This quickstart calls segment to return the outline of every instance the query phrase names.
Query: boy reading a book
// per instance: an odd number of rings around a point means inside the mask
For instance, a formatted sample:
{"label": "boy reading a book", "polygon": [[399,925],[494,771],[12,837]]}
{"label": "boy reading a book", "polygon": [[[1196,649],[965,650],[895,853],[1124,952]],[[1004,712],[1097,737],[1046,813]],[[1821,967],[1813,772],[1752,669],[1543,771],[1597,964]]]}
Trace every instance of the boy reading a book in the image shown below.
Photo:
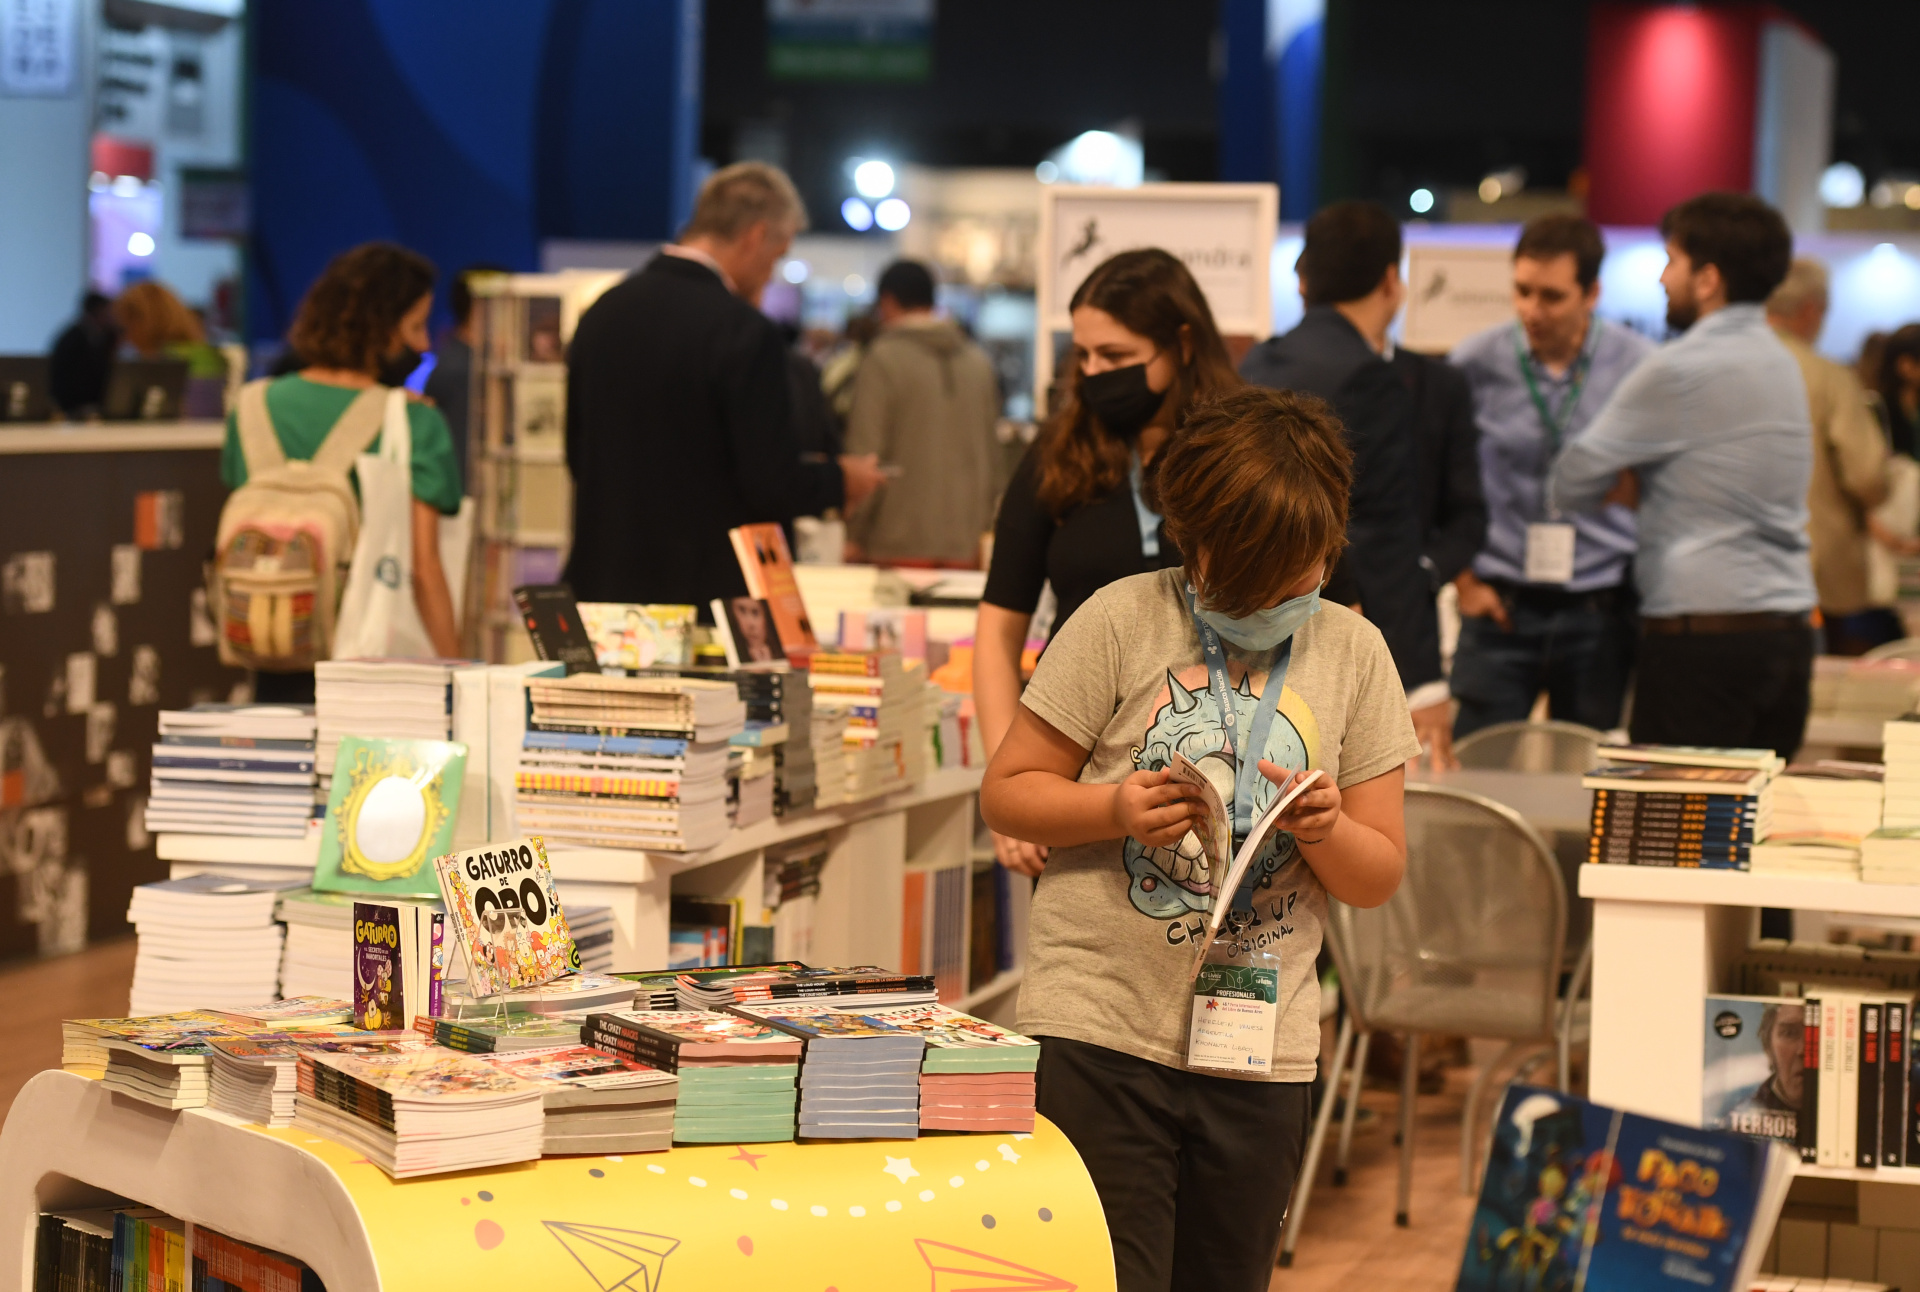
{"label": "boy reading a book", "polygon": [[[1124,578],[1100,590],[1057,631],[985,776],[980,807],[992,829],[1053,848],[1035,895],[1018,1027],[1041,1041],[1037,1108],[1068,1136],[1086,1163],[1107,1215],[1121,1292],[1266,1289],[1305,1139],[1319,1044],[1317,958],[1329,893],[1353,906],[1376,907],[1392,895],[1404,873],[1403,764],[1419,752],[1394,664],[1379,632],[1358,614],[1317,596],[1344,539],[1352,462],[1338,421],[1322,401],[1285,392],[1244,388],[1197,407],[1166,449],[1159,477],[1160,511],[1186,566]],[[1280,960],[1269,1011],[1270,1053],[1248,1054],[1249,1076],[1213,1075],[1190,1065],[1191,971],[1213,902],[1225,902]],[[1225,858],[1209,858],[1199,841],[1196,788],[1168,778],[1176,749],[1204,769],[1235,819],[1235,847],[1291,772],[1317,767],[1324,776],[1277,819],[1235,895],[1213,891]]]}

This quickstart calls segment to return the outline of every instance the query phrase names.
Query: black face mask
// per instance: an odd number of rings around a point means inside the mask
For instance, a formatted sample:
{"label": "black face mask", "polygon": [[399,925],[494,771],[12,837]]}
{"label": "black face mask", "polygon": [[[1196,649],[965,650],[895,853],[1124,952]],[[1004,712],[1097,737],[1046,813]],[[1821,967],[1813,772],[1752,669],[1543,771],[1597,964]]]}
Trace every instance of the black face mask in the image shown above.
{"label": "black face mask", "polygon": [[401,387],[422,361],[422,353],[403,343],[397,353],[382,356],[376,378],[381,385],[389,387]]}
{"label": "black face mask", "polygon": [[1080,383],[1081,397],[1109,432],[1126,442],[1133,442],[1162,408],[1170,391],[1154,391],[1148,386],[1145,363],[1112,369],[1096,374],[1083,374]]}

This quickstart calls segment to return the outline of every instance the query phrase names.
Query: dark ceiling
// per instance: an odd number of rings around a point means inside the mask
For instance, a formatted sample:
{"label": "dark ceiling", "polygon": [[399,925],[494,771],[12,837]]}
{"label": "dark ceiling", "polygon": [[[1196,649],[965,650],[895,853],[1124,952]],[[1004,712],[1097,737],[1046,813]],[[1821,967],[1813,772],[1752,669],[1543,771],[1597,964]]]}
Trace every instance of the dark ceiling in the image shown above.
{"label": "dark ceiling", "polygon": [[[827,227],[846,188],[843,159],[866,151],[933,165],[1026,167],[1081,130],[1131,123],[1142,135],[1149,170],[1171,179],[1215,179],[1218,137],[1216,4],[1195,0],[948,0],[937,7],[930,80],[911,86],[780,83],[768,77],[765,0],[708,0],[702,154],[721,163],[749,154],[784,160],[810,201],[817,226]],[[1562,187],[1581,159],[1587,3],[1540,0],[1330,0],[1324,195],[1401,199],[1414,186],[1472,186],[1490,169],[1522,163],[1536,186]],[[1834,156],[1861,164],[1870,180],[1889,170],[1920,172],[1920,3],[1913,0],[1790,0],[1782,5],[1819,33],[1837,53],[1839,73]]]}

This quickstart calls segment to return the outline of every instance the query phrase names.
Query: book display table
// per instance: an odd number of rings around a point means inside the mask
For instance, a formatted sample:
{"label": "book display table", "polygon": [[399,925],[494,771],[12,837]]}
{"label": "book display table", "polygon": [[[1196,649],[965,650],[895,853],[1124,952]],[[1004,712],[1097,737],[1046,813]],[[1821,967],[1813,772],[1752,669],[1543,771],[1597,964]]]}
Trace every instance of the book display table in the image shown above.
{"label": "book display table", "polygon": [[[1580,868],[1579,893],[1595,901],[1589,1097],[1597,1102],[1690,1125],[1701,1121],[1705,996],[1729,991],[1726,974],[1756,932],[1759,907],[1889,916],[1920,916],[1920,887],[1700,869],[1588,864]],[[1920,1185],[1920,1168],[1836,1169],[1801,1164],[1798,1173],[1892,1184]]]}
{"label": "book display table", "polygon": [[395,1181],[355,1151],[296,1127],[269,1131],[205,1109],[169,1112],[106,1091],[98,1081],[50,1070],[25,1085],[0,1132],[0,1292],[29,1288],[36,1215],[44,1209],[93,1205],[114,1194],[307,1262],[333,1292],[439,1292],[447,1287],[597,1292],[762,1287],[871,1292],[994,1290],[1108,1292],[1116,1286],[1111,1251],[1098,1197],[1072,1146],[1043,1118],[1033,1134],[937,1135],[916,1140],[695,1146],[619,1157],[557,1157],[514,1166]]}

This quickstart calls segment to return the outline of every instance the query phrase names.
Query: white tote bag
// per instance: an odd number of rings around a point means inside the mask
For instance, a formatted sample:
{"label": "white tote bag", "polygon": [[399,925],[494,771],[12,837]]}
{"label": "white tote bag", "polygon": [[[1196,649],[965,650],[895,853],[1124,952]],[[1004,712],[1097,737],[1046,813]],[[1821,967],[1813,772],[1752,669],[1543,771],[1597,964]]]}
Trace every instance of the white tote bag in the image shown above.
{"label": "white tote bag", "polygon": [[404,390],[390,391],[378,454],[360,454],[355,464],[361,507],[361,524],[336,625],[334,658],[388,657],[401,652],[410,622],[412,634],[422,637],[412,588],[410,434]]}

